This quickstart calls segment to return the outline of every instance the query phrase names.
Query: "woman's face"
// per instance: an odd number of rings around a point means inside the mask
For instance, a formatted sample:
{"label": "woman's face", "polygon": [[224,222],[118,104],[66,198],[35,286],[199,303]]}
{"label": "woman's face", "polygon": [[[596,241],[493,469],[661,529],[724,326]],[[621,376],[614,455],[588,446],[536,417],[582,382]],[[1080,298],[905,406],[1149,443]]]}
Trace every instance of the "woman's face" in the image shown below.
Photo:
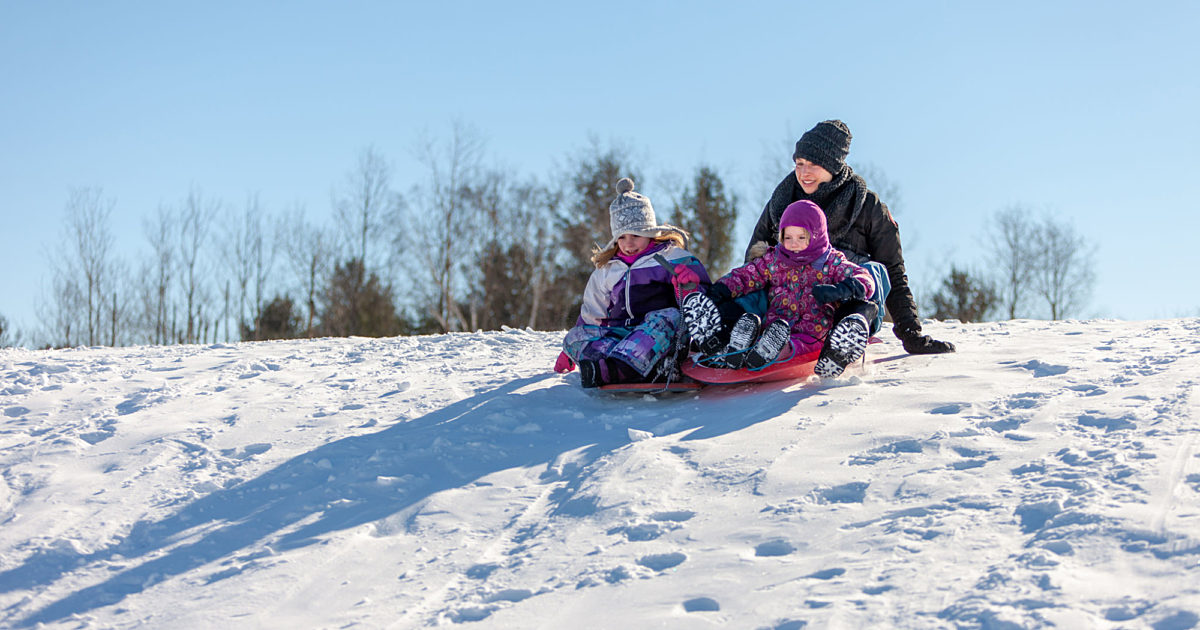
{"label": "woman's face", "polygon": [[623,234],[618,239],[617,244],[621,253],[627,256],[633,256],[638,254],[645,250],[649,245],[652,240],[648,237],[640,236],[632,234]]}
{"label": "woman's face", "polygon": [[789,226],[783,230],[782,245],[790,252],[797,253],[802,251],[808,247],[811,239],[809,232],[804,228],[797,226]]}
{"label": "woman's face", "polygon": [[799,158],[795,160],[795,176],[803,191],[807,194],[813,194],[821,183],[825,183],[832,180],[832,174],[822,167],[804,158]]}

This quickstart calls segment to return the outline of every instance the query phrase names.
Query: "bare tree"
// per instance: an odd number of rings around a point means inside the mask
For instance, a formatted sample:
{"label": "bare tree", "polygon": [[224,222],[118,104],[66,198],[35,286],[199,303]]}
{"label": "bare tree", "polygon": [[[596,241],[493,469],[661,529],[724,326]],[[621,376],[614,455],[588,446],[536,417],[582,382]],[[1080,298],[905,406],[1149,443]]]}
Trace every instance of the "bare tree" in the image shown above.
{"label": "bare tree", "polygon": [[[254,330],[259,328],[258,319],[265,304],[266,283],[272,268],[274,248],[267,243],[264,236],[262,211],[257,195],[249,195],[241,213],[227,211],[220,245],[221,259],[235,284],[235,293],[226,299],[237,299],[236,326],[248,326]],[[226,321],[227,334],[230,330],[230,324]]]}
{"label": "bare tree", "polygon": [[466,188],[464,199],[471,209],[471,215],[479,217],[477,224],[482,245],[476,259],[479,263],[464,269],[464,276],[474,289],[467,298],[472,328],[496,329],[506,325],[536,327],[538,323],[551,321],[542,311],[552,278],[555,252],[553,222],[558,196],[535,181],[516,183],[514,176],[498,171],[482,175],[476,185]]}
{"label": "bare tree", "polygon": [[1000,308],[1006,311],[1009,319],[1016,318],[1027,298],[1034,278],[1031,268],[1039,258],[1032,255],[1038,227],[1030,217],[1028,209],[1021,205],[1012,205],[998,211],[991,217],[986,228],[986,249],[989,255],[989,265],[996,277],[995,286]]}
{"label": "bare tree", "polygon": [[179,255],[181,288],[185,311],[183,323],[185,327],[183,335],[179,340],[183,343],[199,343],[207,329],[203,314],[205,303],[208,298],[207,269],[203,268],[205,249],[208,245],[210,227],[222,207],[219,201],[205,199],[198,190],[193,189],[185,200],[179,214],[177,250]]}
{"label": "bare tree", "polygon": [[420,268],[413,276],[422,279],[413,286],[427,314],[444,331],[462,331],[472,324],[462,310],[459,298],[466,290],[461,281],[462,264],[474,242],[462,235],[472,225],[471,206],[464,201],[465,192],[478,180],[484,141],[475,129],[455,121],[448,141],[440,142],[425,136],[418,141],[417,158],[426,170],[422,185],[414,187],[414,203],[407,214],[411,236],[423,245],[414,252]]}
{"label": "bare tree", "polygon": [[10,326],[7,319],[2,315],[0,315],[0,347],[10,347],[19,345],[20,341],[18,332]]}
{"label": "bare tree", "polygon": [[178,214],[169,207],[160,205],[154,217],[143,221],[143,231],[150,248],[149,256],[142,264],[140,276],[141,311],[142,329],[147,342],[160,345],[172,342],[174,308],[172,292],[178,262],[175,252]]}
{"label": "bare tree", "polygon": [[299,288],[307,310],[304,326],[305,335],[310,338],[316,335],[317,300],[328,275],[333,254],[330,236],[322,229],[309,223],[303,205],[295,205],[281,216],[277,226],[277,240],[281,244],[294,281]]}
{"label": "bare tree", "polygon": [[119,266],[113,253],[114,238],[109,224],[116,201],[104,197],[101,188],[83,187],[70,190],[65,210],[65,226],[61,245],[50,257],[54,275],[51,314],[43,319],[48,325],[52,345],[70,345],[74,343],[101,345],[106,339],[115,344],[117,340],[115,325],[122,307],[116,301]]}
{"label": "bare tree", "polygon": [[1056,221],[1047,215],[1037,227],[1034,243],[1037,255],[1026,261],[1026,267],[1032,275],[1032,286],[1036,294],[1044,300],[1053,321],[1078,313],[1089,301],[1095,278],[1093,267],[1093,249],[1074,229],[1069,223]]}
{"label": "bare tree", "polygon": [[347,174],[344,190],[334,203],[336,221],[347,257],[359,260],[369,269],[378,267],[369,247],[376,242],[384,232],[384,220],[394,215],[396,207],[400,202],[399,196],[391,187],[391,164],[373,147],[368,147],[360,152],[355,170]]}

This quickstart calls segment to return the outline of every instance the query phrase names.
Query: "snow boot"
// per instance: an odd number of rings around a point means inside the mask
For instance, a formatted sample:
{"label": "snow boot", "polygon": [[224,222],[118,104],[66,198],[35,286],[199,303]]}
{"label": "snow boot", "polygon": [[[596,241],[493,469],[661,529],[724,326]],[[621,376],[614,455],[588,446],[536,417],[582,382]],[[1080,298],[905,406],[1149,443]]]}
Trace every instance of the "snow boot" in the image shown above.
{"label": "snow boot", "polygon": [[638,383],[643,382],[647,380],[633,368],[621,360],[613,358],[603,358],[596,360],[582,360],[577,363],[580,371],[581,384],[583,388],[594,388],[603,385],[618,383]]}
{"label": "snow boot", "polygon": [[720,314],[714,301],[703,293],[698,291],[689,294],[685,297],[682,306],[683,316],[692,347],[706,355],[715,354],[720,348],[719,334],[722,328]]}
{"label": "snow boot", "polygon": [[865,317],[859,313],[853,313],[840,320],[831,329],[814,368],[814,373],[821,377],[836,377],[842,374],[847,366],[859,360],[864,354],[869,340],[868,323]]}
{"label": "snow boot", "polygon": [[764,329],[758,340],[746,356],[745,364],[749,369],[756,370],[768,365],[777,358],[790,339],[790,323],[784,320],[775,320]]}
{"label": "snow boot", "polygon": [[600,361],[594,360],[580,360],[577,364],[580,374],[581,386],[584,388],[593,388],[598,387],[604,383],[603,377],[601,373]]}
{"label": "snow boot", "polygon": [[760,320],[758,316],[752,313],[744,313],[736,322],[729,335],[729,342],[713,361],[715,367],[730,369],[740,369],[744,364],[747,351],[753,343],[758,334],[760,326]]}

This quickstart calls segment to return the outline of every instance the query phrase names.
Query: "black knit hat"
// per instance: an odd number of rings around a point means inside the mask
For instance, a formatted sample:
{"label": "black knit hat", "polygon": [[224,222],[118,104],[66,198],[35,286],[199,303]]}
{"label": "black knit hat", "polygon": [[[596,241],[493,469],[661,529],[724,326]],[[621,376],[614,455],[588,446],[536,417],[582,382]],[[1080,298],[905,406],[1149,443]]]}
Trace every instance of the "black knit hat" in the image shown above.
{"label": "black knit hat", "polygon": [[832,174],[837,174],[845,164],[849,151],[852,135],[846,124],[839,120],[827,120],[819,123],[807,132],[797,141],[793,160],[803,158],[820,166]]}

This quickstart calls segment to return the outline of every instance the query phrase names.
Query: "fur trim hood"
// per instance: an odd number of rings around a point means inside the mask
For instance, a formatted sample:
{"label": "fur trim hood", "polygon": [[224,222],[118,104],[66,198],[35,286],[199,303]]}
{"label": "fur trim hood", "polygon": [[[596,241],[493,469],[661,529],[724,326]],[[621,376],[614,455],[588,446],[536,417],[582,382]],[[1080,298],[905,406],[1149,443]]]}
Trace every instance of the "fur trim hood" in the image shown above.
{"label": "fur trim hood", "polygon": [[757,241],[748,249],[747,262],[760,258],[770,250],[772,246],[765,241]]}

